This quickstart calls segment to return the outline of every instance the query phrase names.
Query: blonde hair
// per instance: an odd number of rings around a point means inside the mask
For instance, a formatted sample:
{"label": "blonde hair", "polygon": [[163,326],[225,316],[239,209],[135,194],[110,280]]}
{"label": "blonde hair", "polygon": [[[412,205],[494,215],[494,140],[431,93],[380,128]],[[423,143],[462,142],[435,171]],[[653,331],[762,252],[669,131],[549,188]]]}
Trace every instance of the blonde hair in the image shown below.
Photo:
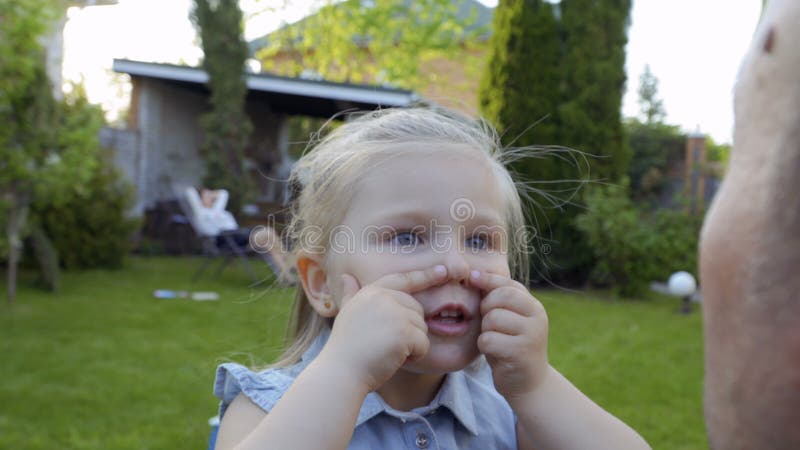
{"label": "blonde hair", "polygon": [[[506,204],[504,218],[508,240],[508,256],[512,277],[526,285],[528,280],[528,262],[526,251],[529,235],[525,226],[525,218],[520,195],[523,185],[517,185],[505,165],[520,157],[517,151],[503,149],[498,135],[492,126],[482,119],[471,119],[448,110],[428,108],[388,109],[350,115],[346,123],[334,129],[315,145],[310,143],[307,150],[293,168],[288,182],[295,190],[290,206],[291,220],[286,230],[294,258],[302,250],[319,252],[325,262],[325,251],[333,229],[343,221],[361,177],[375,162],[411,151],[459,151],[478,155],[486,159],[496,177]],[[295,364],[323,330],[332,326],[332,319],[323,318],[310,306],[302,287],[298,285],[286,336],[288,346],[280,358],[269,367],[285,367]]]}

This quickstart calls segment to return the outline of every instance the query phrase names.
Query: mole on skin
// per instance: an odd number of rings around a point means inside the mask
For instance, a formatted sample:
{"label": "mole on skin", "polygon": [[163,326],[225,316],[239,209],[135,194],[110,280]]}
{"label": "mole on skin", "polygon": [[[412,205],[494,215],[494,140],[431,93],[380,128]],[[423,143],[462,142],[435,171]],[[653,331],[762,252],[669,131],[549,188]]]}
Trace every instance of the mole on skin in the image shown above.
{"label": "mole on skin", "polygon": [[763,48],[766,53],[771,53],[772,49],[774,45],[774,28],[770,28],[767,34],[766,39],[764,43]]}

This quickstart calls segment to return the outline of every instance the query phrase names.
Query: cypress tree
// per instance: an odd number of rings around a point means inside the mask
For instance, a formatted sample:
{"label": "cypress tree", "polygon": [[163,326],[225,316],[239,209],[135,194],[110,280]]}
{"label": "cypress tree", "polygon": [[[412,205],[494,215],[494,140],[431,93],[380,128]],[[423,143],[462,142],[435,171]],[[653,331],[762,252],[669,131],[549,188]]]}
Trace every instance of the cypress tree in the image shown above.
{"label": "cypress tree", "polygon": [[[545,1],[501,0],[496,8],[490,56],[479,93],[481,111],[503,134],[503,143],[516,146],[547,145],[565,146],[600,156],[588,160],[590,170],[564,153],[542,158],[525,158],[511,167],[531,186],[545,193],[538,196],[534,190],[532,198],[538,205],[533,216],[540,239],[531,260],[532,280],[547,278],[553,281],[579,282],[584,280],[592,262],[588,244],[574,225],[574,218],[581,209],[571,204],[580,202],[580,182],[551,183],[561,180],[601,179],[614,182],[626,173],[629,156],[623,136],[620,109],[625,81],[624,57],[630,0],[565,0],[555,5]],[[524,130],[541,119],[545,119],[528,130]]]}
{"label": "cypress tree", "polygon": [[[562,77],[560,64],[561,56],[561,44],[559,28],[553,5],[542,0],[501,0],[495,10],[489,58],[480,84],[479,95],[481,114],[495,125],[502,135],[503,145],[521,147],[539,145],[554,145],[558,143],[559,128],[558,107],[560,100],[559,90]],[[563,171],[563,162],[555,158],[527,158],[514,162],[511,168],[521,180],[534,182],[559,180]],[[540,197],[533,196],[534,203],[542,207],[531,211],[537,237],[548,236],[555,211]],[[547,264],[541,258],[531,255],[531,280],[537,280]],[[534,252],[544,257],[541,245],[534,245]],[[541,187],[548,188],[553,185],[531,185],[537,188]]]}
{"label": "cypress tree", "polygon": [[[616,184],[626,175],[631,153],[624,135],[621,117],[621,105],[626,79],[624,67],[631,0],[563,0],[560,4],[564,47],[562,63],[565,76],[563,80],[563,101],[559,109],[561,124],[560,144],[597,156],[590,158],[590,172],[578,176]],[[588,241],[575,225],[575,217],[581,212],[581,208],[571,207],[555,220],[553,237],[560,242],[561,255],[556,254],[556,261],[561,263],[563,278],[576,282],[584,282],[594,263]],[[583,194],[576,198],[582,204]]]}
{"label": "cypress tree", "polygon": [[[521,147],[559,145],[561,123],[558,109],[561,102],[562,81],[564,77],[561,64],[563,47],[556,6],[544,1],[506,0],[500,1],[495,11],[490,55],[482,81],[479,96],[482,115],[492,122],[502,134],[503,144]],[[547,197],[533,193],[531,197],[531,223],[535,228],[537,240],[532,247],[534,253],[530,255],[531,280],[540,280],[554,274],[553,265],[563,266],[560,244],[549,240],[560,241],[560,217],[564,212],[553,206]],[[528,157],[515,162],[511,167],[521,180],[542,191],[560,191],[564,187],[551,182],[573,177],[567,163],[556,157]]]}
{"label": "cypress tree", "polygon": [[624,136],[620,110],[625,87],[626,77],[624,69],[630,6],[630,0],[561,0],[561,11],[564,34],[564,99],[559,112],[562,123],[561,144],[597,155],[602,157],[592,160],[592,178],[616,183],[626,173],[630,154]]}
{"label": "cypress tree", "polygon": [[230,192],[229,208],[235,213],[239,212],[249,185],[244,166],[244,154],[252,128],[244,109],[247,91],[245,77],[245,63],[248,56],[248,48],[242,36],[243,16],[236,0],[196,0],[192,18],[199,31],[205,56],[202,65],[209,77],[211,111],[201,117],[204,139],[200,149],[206,163],[204,185],[210,188],[225,188]]}
{"label": "cypress tree", "polygon": [[[490,44],[491,50],[479,91],[479,99],[482,115],[489,120],[503,133],[504,144],[515,140],[515,146],[558,144],[558,118],[556,114],[560,99],[559,88],[562,76],[560,68],[561,48],[558,23],[554,14],[553,5],[543,1],[505,0],[499,2],[493,18],[493,33]],[[546,169],[537,172],[548,178]],[[526,131],[532,124],[538,122],[535,126]]]}

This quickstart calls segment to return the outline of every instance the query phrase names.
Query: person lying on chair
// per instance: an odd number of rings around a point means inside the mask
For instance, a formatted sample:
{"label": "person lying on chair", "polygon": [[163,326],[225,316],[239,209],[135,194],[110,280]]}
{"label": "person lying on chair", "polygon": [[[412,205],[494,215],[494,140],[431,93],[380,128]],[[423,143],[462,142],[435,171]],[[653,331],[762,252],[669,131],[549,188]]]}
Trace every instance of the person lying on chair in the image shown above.
{"label": "person lying on chair", "polygon": [[[200,203],[200,207],[194,208],[198,227],[202,233],[211,236],[217,236],[217,241],[218,245],[222,245],[220,233],[228,231],[238,231],[231,234],[236,244],[243,247],[248,244],[250,230],[245,228],[240,228],[236,220],[232,214],[225,209],[229,196],[228,191],[223,189],[215,190],[204,188],[199,188],[198,191]],[[193,200],[190,195],[190,202]]]}
{"label": "person lying on chair", "polygon": [[203,235],[215,237],[216,246],[220,248],[231,246],[230,239],[239,248],[258,253],[271,268],[281,282],[287,284],[294,284],[294,279],[291,264],[288,258],[288,251],[282,244],[281,238],[276,230],[270,226],[259,226],[252,228],[241,228],[232,214],[226,208],[229,195],[225,189],[214,190],[202,187],[196,189],[191,187],[186,189],[187,197],[194,214],[197,231]]}

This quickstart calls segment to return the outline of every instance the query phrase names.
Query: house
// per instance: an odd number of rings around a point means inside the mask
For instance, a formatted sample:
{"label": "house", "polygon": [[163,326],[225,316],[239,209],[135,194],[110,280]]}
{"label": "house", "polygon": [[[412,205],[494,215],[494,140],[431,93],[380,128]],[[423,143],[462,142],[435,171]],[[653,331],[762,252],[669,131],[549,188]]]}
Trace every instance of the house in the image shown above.
{"label": "house", "polygon": [[[489,52],[489,41],[494,10],[475,0],[452,0],[454,22],[464,27],[465,31],[475,33],[470,36],[470,43],[462,43],[459,49],[450,54],[419,62],[419,71],[425,81],[416,88],[422,97],[437,104],[449,107],[474,116],[479,112],[478,96],[479,84]],[[269,56],[267,61],[259,56],[272,40],[279,39],[281,35],[301,36],[305,27],[315,25],[312,15],[283,28],[249,42],[250,51],[254,58],[261,59],[272,72],[284,75],[300,75],[320,78],[319,74],[314,73],[307,69],[298,74],[294,72],[298,63],[302,64],[303,55],[290,48],[283,50]],[[409,15],[413,15],[413,1],[405,0],[404,3]],[[370,36],[352,36],[353,42],[368,41]],[[360,1],[360,8],[369,8],[374,2]],[[365,78],[369,82],[378,84],[382,80]],[[336,8],[345,7],[343,2],[329,7]]]}
{"label": "house", "polygon": [[[106,129],[100,134],[103,145],[115,150],[115,163],[136,190],[136,204],[132,215],[143,216],[157,209],[159,203],[174,200],[174,186],[200,186],[204,173],[204,163],[199,153],[202,135],[198,118],[209,109],[208,75],[200,68],[125,60],[114,60],[113,71],[130,75],[133,85],[127,129]],[[288,156],[288,117],[300,115],[327,119],[337,113],[349,110],[369,110],[381,107],[406,107],[420,100],[413,91],[374,86],[319,81],[265,74],[246,74],[247,89],[246,111],[253,125],[253,133],[246,151],[246,164],[255,186],[257,203],[281,204],[286,197],[285,181],[291,162]]]}

